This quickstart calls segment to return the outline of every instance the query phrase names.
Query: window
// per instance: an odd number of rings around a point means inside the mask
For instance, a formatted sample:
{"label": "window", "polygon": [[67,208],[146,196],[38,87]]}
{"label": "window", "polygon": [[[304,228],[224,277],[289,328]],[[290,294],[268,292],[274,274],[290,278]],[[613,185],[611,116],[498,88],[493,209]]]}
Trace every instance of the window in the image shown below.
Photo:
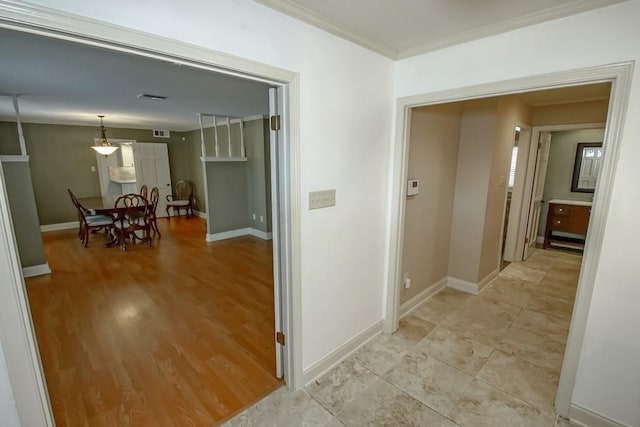
{"label": "window", "polygon": [[518,146],[514,146],[513,148],[510,168],[509,173],[508,182],[508,186],[510,189],[514,187],[516,169],[518,150]]}

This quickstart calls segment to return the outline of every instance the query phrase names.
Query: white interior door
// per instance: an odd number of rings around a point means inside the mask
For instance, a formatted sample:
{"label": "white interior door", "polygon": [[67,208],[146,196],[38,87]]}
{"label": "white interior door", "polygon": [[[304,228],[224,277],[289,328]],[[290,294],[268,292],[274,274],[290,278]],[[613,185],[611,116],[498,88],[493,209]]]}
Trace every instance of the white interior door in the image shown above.
{"label": "white interior door", "polygon": [[133,144],[133,151],[136,175],[136,180],[138,188],[146,184],[150,192],[153,187],[158,187],[159,191],[159,199],[157,211],[157,217],[166,217],[166,196],[172,193],[171,181],[167,145],[163,143],[150,143],[138,142]]}
{"label": "white interior door", "polygon": [[[269,88],[269,111],[272,123],[270,135],[271,195],[272,219],[272,241],[274,281],[274,294],[275,328],[276,333],[286,331],[284,315],[286,311],[283,306],[284,294],[284,279],[282,275],[285,269],[281,268],[281,263],[285,258],[280,237],[284,237],[287,233],[286,202],[281,196],[283,183],[287,182],[285,163],[288,160],[284,157],[286,152],[281,145],[283,141],[283,130],[273,130],[273,117],[278,117],[277,123],[280,127],[282,114],[282,107],[284,103],[283,87]],[[276,377],[285,378],[285,382],[289,377],[288,372],[285,376],[286,365],[285,367],[285,347],[276,340]]]}
{"label": "white interior door", "polygon": [[551,138],[551,133],[547,132],[542,132],[538,138],[536,164],[533,185],[532,197],[530,207],[527,230],[523,255],[523,260],[527,259],[536,245],[540,216],[543,200],[543,196],[546,173],[548,163]]}

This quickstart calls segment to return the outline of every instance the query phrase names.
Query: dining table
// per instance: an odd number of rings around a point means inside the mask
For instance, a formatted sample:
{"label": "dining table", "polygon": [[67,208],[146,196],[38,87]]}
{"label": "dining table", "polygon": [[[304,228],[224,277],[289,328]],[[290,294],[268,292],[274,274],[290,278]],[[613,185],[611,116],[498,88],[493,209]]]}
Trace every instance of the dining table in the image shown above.
{"label": "dining table", "polygon": [[116,210],[115,205],[116,199],[121,196],[95,196],[93,197],[78,198],[78,203],[87,211],[97,215],[104,215],[111,216]]}

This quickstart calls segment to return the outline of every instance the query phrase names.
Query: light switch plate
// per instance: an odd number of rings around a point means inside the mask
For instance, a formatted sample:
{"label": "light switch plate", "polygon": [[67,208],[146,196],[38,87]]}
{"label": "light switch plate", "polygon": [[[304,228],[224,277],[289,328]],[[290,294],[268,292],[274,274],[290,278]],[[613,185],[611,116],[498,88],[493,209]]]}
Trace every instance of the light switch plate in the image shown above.
{"label": "light switch plate", "polygon": [[311,192],[309,194],[309,210],[315,209],[326,208],[326,207],[335,206],[336,202],[335,196],[336,190],[332,189],[333,190],[327,190]]}

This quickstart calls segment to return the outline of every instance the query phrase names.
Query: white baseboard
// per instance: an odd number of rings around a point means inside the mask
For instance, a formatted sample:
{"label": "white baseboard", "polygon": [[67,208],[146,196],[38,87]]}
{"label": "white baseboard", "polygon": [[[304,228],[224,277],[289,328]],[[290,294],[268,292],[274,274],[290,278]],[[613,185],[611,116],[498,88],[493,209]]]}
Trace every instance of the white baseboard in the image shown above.
{"label": "white baseboard", "polygon": [[201,217],[199,218],[207,219],[207,214],[204,212],[199,211],[195,210],[194,211],[194,216]]}
{"label": "white baseboard", "polygon": [[272,238],[272,233],[270,232],[266,232],[252,228],[250,230],[250,234],[256,237],[260,238],[264,240],[271,240]]}
{"label": "white baseboard", "polygon": [[32,277],[41,275],[50,274],[51,270],[47,262],[43,264],[25,267],[22,269],[24,278]]}
{"label": "white baseboard", "polygon": [[542,236],[537,236],[536,239],[536,243],[540,244],[544,244],[544,237]]}
{"label": "white baseboard", "polygon": [[401,318],[407,315],[414,309],[421,304],[430,297],[441,290],[443,288],[447,286],[447,277],[443,277],[443,278],[431,285],[421,292],[402,304],[399,311],[399,317]]}
{"label": "white baseboard", "polygon": [[211,242],[223,240],[238,237],[247,235],[251,235],[265,240],[271,240],[272,236],[271,232],[267,233],[262,231],[251,228],[244,228],[206,235],[206,241]]}
{"label": "white baseboard", "polygon": [[250,234],[250,228],[244,228],[222,232],[210,234],[206,234],[206,241],[211,242],[228,239],[243,236]]}
{"label": "white baseboard", "polygon": [[478,289],[478,293],[479,292],[497,278],[499,273],[499,268],[496,268],[495,270],[490,273],[477,284]]}
{"label": "white baseboard", "polygon": [[330,370],[380,333],[382,332],[382,327],[383,321],[381,320],[370,327],[366,329],[329,354],[312,365],[307,369],[303,371],[303,379],[302,383],[306,386],[325,373]]}
{"label": "white baseboard", "polygon": [[53,224],[41,225],[40,228],[41,232],[46,232],[53,231],[70,229],[77,228],[79,227],[79,223],[78,221],[74,221],[72,222],[61,223]]}
{"label": "white baseboard", "polygon": [[572,403],[569,410],[570,420],[571,422],[580,426],[589,427],[625,427],[625,424],[621,423],[573,403]]}
{"label": "white baseboard", "polygon": [[460,279],[453,277],[447,277],[447,286],[451,288],[476,295],[478,294],[478,284],[470,282]]}

